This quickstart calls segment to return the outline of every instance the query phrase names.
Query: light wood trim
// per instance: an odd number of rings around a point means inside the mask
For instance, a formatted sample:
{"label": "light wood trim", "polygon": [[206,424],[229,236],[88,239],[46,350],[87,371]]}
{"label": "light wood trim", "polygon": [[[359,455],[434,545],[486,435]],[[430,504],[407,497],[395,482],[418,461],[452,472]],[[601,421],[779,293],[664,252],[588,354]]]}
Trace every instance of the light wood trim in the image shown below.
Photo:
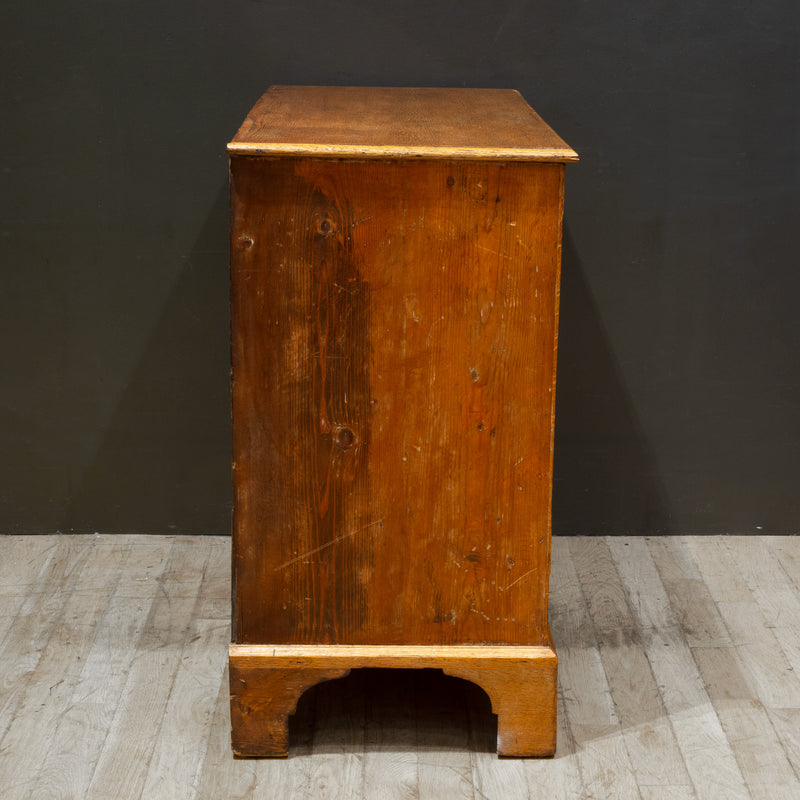
{"label": "light wood trim", "polygon": [[370,645],[326,644],[300,645],[272,644],[230,644],[230,657],[247,666],[256,666],[247,662],[268,661],[270,667],[343,667],[356,670],[361,666],[395,668],[423,667],[423,663],[468,659],[489,666],[490,662],[497,661],[504,663],[529,661],[546,662],[542,665],[553,666],[559,660],[551,647],[527,647],[515,645]]}
{"label": "light wood trim", "polygon": [[310,143],[261,143],[231,142],[227,145],[227,151],[230,155],[259,156],[282,156],[324,158],[393,159],[470,160],[515,161],[576,162],[580,159],[575,151],[560,149],[445,147],[389,145],[322,145]]}
{"label": "light wood trim", "polygon": [[252,645],[230,644],[229,657],[242,666],[260,666],[272,668],[295,667],[357,668],[364,667],[387,668],[421,668],[427,666],[442,666],[455,661],[466,660],[488,666],[495,662],[502,664],[532,662],[530,666],[551,667],[557,665],[557,655],[550,646],[524,646],[490,645],[429,646],[335,645]]}

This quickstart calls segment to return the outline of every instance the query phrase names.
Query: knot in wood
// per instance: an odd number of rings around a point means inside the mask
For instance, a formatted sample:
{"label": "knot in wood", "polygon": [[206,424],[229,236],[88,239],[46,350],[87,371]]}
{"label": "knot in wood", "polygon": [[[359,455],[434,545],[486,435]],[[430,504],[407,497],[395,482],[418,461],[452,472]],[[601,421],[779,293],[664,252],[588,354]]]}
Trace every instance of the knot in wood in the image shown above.
{"label": "knot in wood", "polygon": [[349,450],[355,441],[355,435],[353,431],[346,427],[341,427],[335,432],[334,437],[335,444],[342,450]]}
{"label": "knot in wood", "polygon": [[327,237],[335,233],[337,229],[336,221],[333,218],[326,214],[316,214],[314,220],[313,229],[315,234],[323,237]]}

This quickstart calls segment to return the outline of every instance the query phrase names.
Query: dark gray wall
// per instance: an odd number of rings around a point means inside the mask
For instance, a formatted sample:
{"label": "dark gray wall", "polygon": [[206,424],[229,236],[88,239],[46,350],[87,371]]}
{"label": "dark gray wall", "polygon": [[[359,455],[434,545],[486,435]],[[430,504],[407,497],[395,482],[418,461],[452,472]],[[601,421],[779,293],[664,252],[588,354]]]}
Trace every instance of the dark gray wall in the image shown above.
{"label": "dark gray wall", "polygon": [[800,324],[796,310],[800,287],[794,232],[800,221],[798,14],[797,0],[725,1],[690,4],[635,0],[609,4],[569,1],[334,3],[58,2],[1,4],[0,245],[0,531],[227,532],[230,525],[226,145],[250,106],[270,83],[486,86],[516,87],[582,156],[581,164],[568,168],[557,421],[554,529],[557,533],[638,532],[797,532],[800,527]]}

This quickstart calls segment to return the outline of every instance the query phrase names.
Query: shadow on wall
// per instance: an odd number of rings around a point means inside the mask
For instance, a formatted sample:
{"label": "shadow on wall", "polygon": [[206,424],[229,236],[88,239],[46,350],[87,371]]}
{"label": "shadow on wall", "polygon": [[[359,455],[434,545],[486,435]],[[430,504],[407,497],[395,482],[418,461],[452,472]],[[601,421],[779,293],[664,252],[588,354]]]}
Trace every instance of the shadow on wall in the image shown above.
{"label": "shadow on wall", "polygon": [[229,321],[228,192],[223,185],[145,347],[104,436],[102,444],[75,491],[60,530],[64,531],[199,534],[226,534],[230,532],[231,485],[230,476]]}
{"label": "shadow on wall", "polygon": [[[227,534],[230,530],[231,487],[230,464],[228,205],[226,187],[222,187],[106,431],[103,442],[75,492],[60,529],[78,532],[206,533]],[[568,227],[563,240],[553,511],[553,533],[559,535],[584,534],[666,533],[672,531],[672,511],[650,446],[639,423],[592,296]]]}
{"label": "shadow on wall", "polygon": [[553,513],[553,533],[557,535],[592,534],[654,534],[674,532],[672,508],[659,475],[653,451],[642,429],[585,276],[585,272],[569,229],[565,226],[563,238],[561,298],[557,379]]}

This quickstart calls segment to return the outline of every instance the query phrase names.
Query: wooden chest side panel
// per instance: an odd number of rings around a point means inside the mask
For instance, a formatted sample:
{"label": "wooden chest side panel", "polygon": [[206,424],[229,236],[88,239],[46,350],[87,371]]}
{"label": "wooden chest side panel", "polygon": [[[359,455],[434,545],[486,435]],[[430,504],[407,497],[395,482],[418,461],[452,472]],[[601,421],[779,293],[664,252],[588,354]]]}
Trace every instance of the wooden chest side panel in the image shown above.
{"label": "wooden chest side panel", "polygon": [[554,381],[563,178],[562,164],[410,161],[372,162],[233,157],[232,162],[232,289],[233,337],[235,641],[242,643],[445,644],[546,644]]}

